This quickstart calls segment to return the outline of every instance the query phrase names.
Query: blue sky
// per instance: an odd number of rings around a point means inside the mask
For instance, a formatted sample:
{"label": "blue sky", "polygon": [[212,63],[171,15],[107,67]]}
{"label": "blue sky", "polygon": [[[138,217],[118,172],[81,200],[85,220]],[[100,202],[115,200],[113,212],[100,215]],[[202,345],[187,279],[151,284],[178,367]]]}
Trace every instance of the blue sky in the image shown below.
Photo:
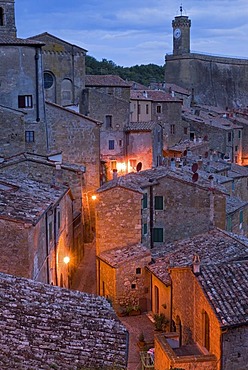
{"label": "blue sky", "polygon": [[24,38],[44,32],[48,32],[67,41],[80,46],[88,50],[88,54],[99,60],[106,59],[111,60],[118,65],[125,66],[132,66],[138,64],[153,64],[163,65],[165,53],[172,53],[172,31],[171,22],[174,17],[179,14],[179,6],[183,3],[183,15],[188,15],[192,22],[191,31],[191,51],[203,52],[220,55],[248,57],[248,0],[188,0],[183,2],[175,0],[70,0],[16,0],[16,21],[18,36]]}

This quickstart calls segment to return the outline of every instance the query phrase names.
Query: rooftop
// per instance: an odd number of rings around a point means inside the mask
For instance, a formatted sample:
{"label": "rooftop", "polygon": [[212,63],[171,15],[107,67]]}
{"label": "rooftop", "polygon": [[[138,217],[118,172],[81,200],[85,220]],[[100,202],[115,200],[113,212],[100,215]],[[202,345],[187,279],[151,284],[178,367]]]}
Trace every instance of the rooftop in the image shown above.
{"label": "rooftop", "polygon": [[143,100],[161,102],[180,102],[181,104],[181,100],[177,98],[173,97],[168,93],[164,91],[160,90],[152,90],[146,89],[148,90],[131,90],[130,99],[135,100]]}
{"label": "rooftop", "polygon": [[51,205],[56,203],[69,191],[68,187],[60,185],[52,186],[26,178],[25,175],[16,177],[0,173],[0,218],[28,223],[35,225],[46,210],[48,210]]}
{"label": "rooftop", "polygon": [[25,369],[41,369],[54,368],[58,369],[101,368],[116,366],[122,368],[126,367],[127,345],[127,332],[116,316],[112,308],[105,298],[84,293],[61,288],[7,275],[0,273],[0,326],[1,330],[0,343],[0,369]]}
{"label": "rooftop", "polygon": [[[203,171],[199,173],[199,177],[197,182],[195,182],[191,179],[193,174],[190,167],[175,168],[173,169],[168,166],[162,166],[142,171],[130,173],[124,176],[121,176],[106,183],[99,188],[97,192],[102,192],[118,186],[131,190],[136,191],[143,193],[144,191],[143,189],[154,184],[158,183],[160,179],[165,177],[172,178],[176,181],[182,181],[191,185],[201,187],[209,191],[211,183],[209,179],[209,175]],[[214,184],[215,189],[226,194],[226,190],[219,184]]]}
{"label": "rooftop", "polygon": [[150,257],[151,254],[149,249],[139,244],[137,245],[129,246],[120,248],[116,248],[108,251],[102,252],[100,256],[101,259],[106,262],[110,265],[115,268],[135,259],[139,259],[146,257]]}
{"label": "rooftop", "polygon": [[213,306],[221,324],[225,327],[236,325],[248,324],[248,262],[247,258],[242,261],[233,261],[228,263],[216,264],[205,266],[206,265],[201,266],[201,274],[197,277],[206,295]]}
{"label": "rooftop", "polygon": [[140,131],[152,131],[158,124],[155,122],[150,121],[148,122],[130,122],[128,126],[125,127],[125,132]]}
{"label": "rooftop", "polygon": [[130,88],[130,83],[129,83],[125,81],[120,77],[116,75],[86,75],[85,78],[85,85],[86,87],[90,86],[107,87],[123,87]]}
{"label": "rooftop", "polygon": [[6,36],[2,35],[1,37],[0,35],[0,45],[16,45],[22,46],[20,45],[29,46],[43,46],[44,44],[43,42],[27,39],[23,39],[10,36]]}
{"label": "rooftop", "polygon": [[208,232],[201,234],[191,238],[171,243],[165,244],[163,247],[151,249],[152,257],[155,262],[148,266],[149,270],[155,274],[158,278],[166,284],[170,284],[170,278],[168,270],[169,267],[178,267],[191,266],[195,254],[199,255],[201,261],[201,265],[209,265],[232,261],[233,260],[238,260],[247,258],[248,254],[248,239],[243,237],[242,239],[231,233],[216,228]]}

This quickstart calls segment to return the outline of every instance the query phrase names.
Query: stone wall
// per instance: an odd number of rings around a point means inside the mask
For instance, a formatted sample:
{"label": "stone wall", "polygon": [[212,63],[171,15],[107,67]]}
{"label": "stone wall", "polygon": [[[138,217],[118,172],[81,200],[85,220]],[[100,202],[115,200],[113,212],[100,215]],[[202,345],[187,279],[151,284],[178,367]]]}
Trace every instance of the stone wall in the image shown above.
{"label": "stone wall", "polygon": [[[211,215],[211,206],[214,211],[214,220],[215,226],[225,229],[225,221],[226,217],[225,198],[222,194],[218,193],[214,194],[212,206],[210,199],[211,193],[207,190],[196,184],[182,181],[168,177],[160,178],[158,184],[153,187],[153,197],[158,196],[163,196],[163,210],[157,210],[153,209],[153,228],[163,228],[163,242],[154,242],[154,246],[161,246],[166,242],[170,242],[186,238],[208,231],[211,225],[210,217]],[[149,193],[148,198],[148,208],[142,211],[142,221],[143,225],[146,223],[148,227],[147,234],[143,237],[143,241],[148,247],[151,243],[150,222],[150,199],[151,195]]]}
{"label": "stone wall", "polygon": [[[166,285],[159,279],[153,274],[151,276],[151,291],[152,302],[151,309],[153,313],[164,314],[168,320],[170,320],[171,308],[171,287]],[[156,300],[155,287],[159,288],[158,289],[158,302],[159,304],[157,308],[157,305]],[[166,269],[166,265],[164,268]]]}
{"label": "stone wall", "polygon": [[118,247],[122,247],[136,244],[141,242],[141,204],[142,194],[135,191],[131,191],[120,187],[115,187],[115,188],[98,193],[96,204],[96,251],[97,255],[104,251],[110,250]]}
{"label": "stone wall", "polygon": [[15,112],[12,110],[6,108],[0,107],[0,123],[1,127],[0,144],[0,155],[6,157],[25,151],[25,135],[24,114],[20,112]]}
{"label": "stone wall", "polygon": [[[202,290],[190,268],[173,268],[171,272],[173,295],[173,301],[172,318],[176,323],[177,317],[181,320],[182,330],[182,344],[190,344],[194,342],[198,343],[200,346],[204,346],[203,331],[203,323],[202,315],[203,311],[208,313],[210,325],[210,336],[209,334],[210,342],[210,353],[215,355],[217,360],[220,359],[221,353],[221,334],[220,325],[212,308],[208,302]],[[221,369],[219,361],[217,369]]]}
{"label": "stone wall", "polygon": [[[43,70],[50,73],[54,78],[53,85],[49,88],[45,89],[46,100],[56,103],[63,106],[68,105],[79,105],[81,98],[81,94],[85,84],[85,58],[86,50],[71,44],[54,36],[47,33],[45,33],[32,37],[32,39],[42,41],[46,45],[42,47],[43,61]],[[67,86],[63,86],[66,81]]]}
{"label": "stone wall", "polygon": [[[225,370],[235,370],[233,369],[243,370],[247,369],[247,364],[248,342],[248,329],[247,325],[237,328],[230,329],[223,333],[222,338],[223,336],[222,343],[223,354],[222,369]],[[240,342],[240,338],[242,338],[242,346]]]}
{"label": "stone wall", "polygon": [[[136,166],[140,161],[142,164],[142,170],[152,168],[155,163],[153,163],[153,135],[151,131],[147,132],[131,132],[127,133],[127,158],[130,166],[130,160],[136,160]],[[130,167],[130,172],[135,171],[136,167],[134,169]]]}
{"label": "stone wall", "polygon": [[247,100],[248,96],[247,91],[248,60],[221,57],[190,53],[178,56],[172,55],[166,55],[165,60],[165,83],[174,83],[185,88],[190,89],[194,88],[194,98],[197,103],[215,106],[220,106],[224,108],[231,107],[247,106]]}
{"label": "stone wall", "polygon": [[[41,51],[40,47],[20,45],[4,45],[0,46],[0,57],[1,61],[0,78],[1,83],[0,98],[0,105],[24,112],[24,122],[25,120],[24,130],[29,131],[34,131],[34,142],[27,143],[25,150],[33,152],[46,153],[46,135],[45,118],[44,101],[41,59]],[[32,96],[32,103],[30,107],[26,108],[18,108],[18,96]]]}

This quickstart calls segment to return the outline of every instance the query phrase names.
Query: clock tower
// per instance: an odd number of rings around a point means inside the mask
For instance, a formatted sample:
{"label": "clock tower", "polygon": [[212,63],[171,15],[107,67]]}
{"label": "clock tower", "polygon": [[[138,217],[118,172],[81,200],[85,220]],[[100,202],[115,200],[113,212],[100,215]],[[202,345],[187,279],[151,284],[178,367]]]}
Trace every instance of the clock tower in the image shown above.
{"label": "clock tower", "polygon": [[190,53],[190,34],[191,20],[187,18],[189,17],[187,16],[183,16],[182,13],[182,6],[180,6],[180,11],[181,15],[180,16],[176,16],[174,20],[172,21],[173,33],[173,55],[180,55]]}
{"label": "clock tower", "polygon": [[16,37],[15,15],[15,1],[13,0],[0,0],[0,36],[5,36]]}

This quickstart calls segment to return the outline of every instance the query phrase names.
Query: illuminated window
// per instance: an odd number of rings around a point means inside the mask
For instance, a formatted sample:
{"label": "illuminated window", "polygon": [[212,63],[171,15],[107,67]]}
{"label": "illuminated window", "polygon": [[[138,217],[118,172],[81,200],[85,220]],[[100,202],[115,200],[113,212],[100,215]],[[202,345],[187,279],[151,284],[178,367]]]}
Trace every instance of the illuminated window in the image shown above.
{"label": "illuminated window", "polygon": [[155,196],[155,210],[163,210],[163,196]]}
{"label": "illuminated window", "polygon": [[137,162],[136,159],[130,159],[129,162],[131,168],[135,169],[136,167]]}
{"label": "illuminated window", "polygon": [[18,108],[31,108],[33,107],[32,96],[33,95],[19,95],[18,98]]}
{"label": "illuminated window", "polygon": [[114,140],[109,140],[109,150],[114,150]]}
{"label": "illuminated window", "polygon": [[163,242],[163,228],[154,228],[153,231],[153,241],[156,242]]}
{"label": "illuminated window", "polygon": [[114,160],[110,162],[111,168],[111,170],[116,170],[117,168],[117,162],[118,161]]}

